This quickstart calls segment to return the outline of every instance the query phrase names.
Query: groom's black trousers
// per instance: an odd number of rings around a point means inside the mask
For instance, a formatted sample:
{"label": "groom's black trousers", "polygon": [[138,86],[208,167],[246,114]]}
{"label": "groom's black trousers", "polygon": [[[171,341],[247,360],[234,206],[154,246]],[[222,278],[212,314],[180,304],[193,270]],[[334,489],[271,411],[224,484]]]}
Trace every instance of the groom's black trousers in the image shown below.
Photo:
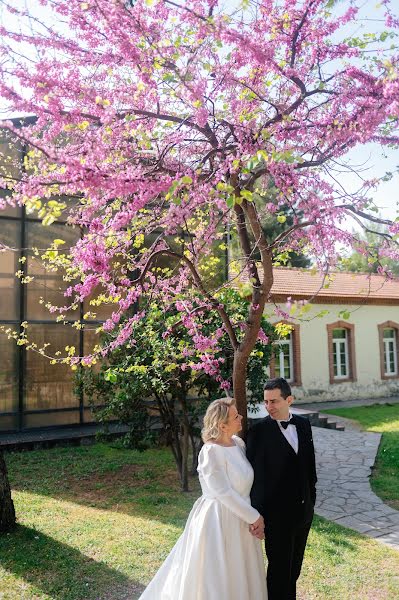
{"label": "groom's black trousers", "polygon": [[268,561],[267,578],[268,600],[296,600],[296,583],[300,573],[308,535],[311,525],[311,520],[297,524],[282,521],[276,522],[269,522],[265,519],[265,544]]}

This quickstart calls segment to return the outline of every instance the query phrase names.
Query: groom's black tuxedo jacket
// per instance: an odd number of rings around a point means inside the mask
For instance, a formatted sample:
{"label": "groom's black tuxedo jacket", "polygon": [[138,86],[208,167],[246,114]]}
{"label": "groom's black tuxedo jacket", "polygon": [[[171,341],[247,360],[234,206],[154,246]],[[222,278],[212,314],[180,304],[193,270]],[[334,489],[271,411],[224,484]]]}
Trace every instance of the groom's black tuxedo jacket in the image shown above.
{"label": "groom's black tuxedo jacket", "polygon": [[291,422],[296,426],[298,437],[298,455],[293,449],[282,433],[277,422],[268,416],[252,426],[248,431],[247,440],[247,456],[254,470],[254,481],[251,493],[251,503],[264,517],[269,522],[291,522],[296,523],[309,521],[312,517],[316,495],[316,475],[315,458],[311,427],[309,421],[304,418],[293,414]]}

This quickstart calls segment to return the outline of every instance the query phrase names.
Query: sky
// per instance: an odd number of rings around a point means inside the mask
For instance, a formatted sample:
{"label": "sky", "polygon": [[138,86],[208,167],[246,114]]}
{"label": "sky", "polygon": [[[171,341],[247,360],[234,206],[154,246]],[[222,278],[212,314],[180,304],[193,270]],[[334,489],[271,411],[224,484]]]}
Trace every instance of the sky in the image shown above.
{"label": "sky", "polygon": [[[390,181],[382,182],[374,193],[374,202],[380,210],[380,216],[394,220],[399,214],[399,151],[381,147],[377,144],[368,144],[350,151],[346,156],[346,160],[353,166],[362,171],[362,175],[367,179],[380,178],[387,172],[392,172],[393,176]],[[382,7],[378,4],[378,0],[364,0],[359,17],[356,21],[356,25],[351,24],[348,34],[360,35],[366,32],[382,32],[384,28]],[[356,191],[360,186],[360,178],[352,173],[338,173],[338,179],[347,191]],[[43,17],[47,9],[39,5],[39,0],[14,0],[16,6],[27,4],[30,10],[38,9]],[[348,7],[350,0],[340,0],[334,10],[340,13]],[[0,4],[0,22],[2,22],[4,15]],[[238,4],[239,0],[228,0],[227,5],[231,2]],[[18,116],[13,113],[7,116]]]}
{"label": "sky", "polygon": [[[387,182],[382,182],[374,194],[374,200],[381,212],[382,217],[394,219],[399,215],[399,173],[394,171],[399,169],[399,150],[384,148],[375,143],[359,147],[349,152],[346,157],[353,166],[358,165],[367,170],[362,173],[367,179],[380,178],[387,172],[393,172],[393,178]],[[365,33],[381,33],[384,29],[382,7],[377,0],[364,0],[355,26],[351,25],[347,34],[358,35]],[[359,188],[359,178],[352,174],[341,174],[340,179],[341,183],[350,190]],[[341,12],[350,5],[348,0],[341,0],[336,7],[337,11]],[[399,0],[394,0],[393,4],[399,3]]]}

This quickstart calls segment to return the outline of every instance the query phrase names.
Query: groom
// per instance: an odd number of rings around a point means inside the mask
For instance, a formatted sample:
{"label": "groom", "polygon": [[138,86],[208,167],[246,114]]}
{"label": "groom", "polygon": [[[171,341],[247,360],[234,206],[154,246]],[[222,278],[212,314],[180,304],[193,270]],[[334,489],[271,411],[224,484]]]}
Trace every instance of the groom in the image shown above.
{"label": "groom", "polygon": [[[267,578],[268,600],[296,600],[296,583],[300,573],[307,539],[313,516],[316,493],[315,485],[317,480],[316,473],[314,448],[310,423],[306,418],[291,414],[290,407],[293,401],[289,384],[282,377],[268,380],[264,387],[265,406],[269,415],[251,427],[248,432],[247,443],[247,456],[254,470],[254,481],[251,493],[251,504],[264,516],[265,526],[265,543],[268,562]],[[251,531],[254,535],[258,533],[255,529]]]}

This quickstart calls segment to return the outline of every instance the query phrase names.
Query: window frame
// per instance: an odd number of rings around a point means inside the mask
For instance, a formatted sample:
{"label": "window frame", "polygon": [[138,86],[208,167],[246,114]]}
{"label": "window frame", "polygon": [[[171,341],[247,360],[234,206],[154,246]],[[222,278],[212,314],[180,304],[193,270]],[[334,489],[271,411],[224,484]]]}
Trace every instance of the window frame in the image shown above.
{"label": "window frame", "polygon": [[[399,324],[393,321],[386,321],[378,325],[379,348],[380,354],[380,375],[382,380],[392,380],[399,379]],[[395,362],[396,372],[392,374],[385,373],[385,345],[384,330],[389,329],[394,330],[395,339],[394,340],[394,346]]]}
{"label": "window frame", "polygon": [[[349,372],[349,356],[348,337],[348,333],[346,328],[337,328],[332,331],[333,356],[334,378],[338,380],[347,379]],[[338,338],[334,337],[334,331],[338,331],[336,330],[341,330],[345,332],[345,336],[342,338]],[[341,363],[341,343],[344,347],[344,363]],[[337,375],[335,372],[334,354],[336,354],[337,361],[336,359]],[[343,375],[341,374],[343,365],[345,368],[345,374]],[[340,374],[338,374],[339,370]]]}
{"label": "window frame", "polygon": [[[289,344],[290,350],[290,366],[292,377],[288,381],[290,385],[298,387],[302,385],[301,364],[300,337],[300,325],[284,320],[278,321],[278,323],[289,325],[292,327],[289,341],[286,337],[280,341],[273,342],[274,347],[278,346],[282,343]],[[273,352],[271,358],[269,367],[270,371],[270,377],[272,378],[276,377],[276,362],[279,358],[279,353]]]}
{"label": "window frame", "polygon": [[[354,324],[343,321],[337,321],[327,325],[328,356],[329,364],[329,374],[330,384],[336,384],[348,382],[353,382],[357,381],[355,347],[355,328]],[[334,373],[334,345],[335,341],[344,341],[346,350],[347,376],[336,376]],[[346,338],[334,338],[333,333],[335,329],[344,329],[346,332]]]}

